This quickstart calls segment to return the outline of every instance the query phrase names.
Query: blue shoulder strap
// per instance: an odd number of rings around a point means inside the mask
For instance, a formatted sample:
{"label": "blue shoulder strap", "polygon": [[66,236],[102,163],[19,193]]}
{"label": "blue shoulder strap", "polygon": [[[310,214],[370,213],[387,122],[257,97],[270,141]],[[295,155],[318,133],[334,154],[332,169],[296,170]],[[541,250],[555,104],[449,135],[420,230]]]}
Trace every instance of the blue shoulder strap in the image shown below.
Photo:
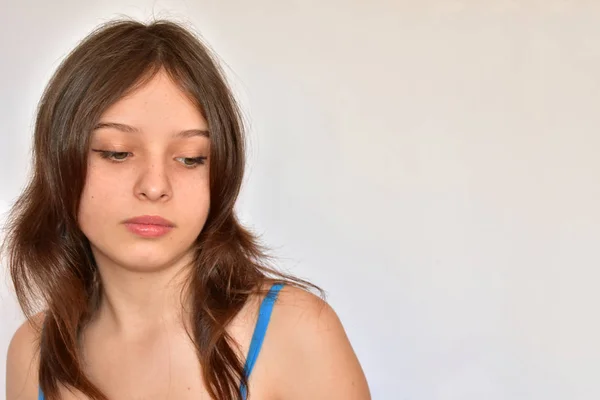
{"label": "blue shoulder strap", "polygon": [[[263,343],[269,323],[275,301],[276,301],[279,291],[283,288],[283,284],[278,283],[273,285],[267,294],[260,307],[258,318],[251,341],[251,342],[244,368],[244,376],[248,379],[254,367]],[[247,388],[243,385],[241,385],[240,390],[244,399],[246,399],[247,393]]]}
{"label": "blue shoulder strap", "polygon": [[45,397],[43,392],[41,388],[41,386],[38,391],[38,400],[45,400]]}

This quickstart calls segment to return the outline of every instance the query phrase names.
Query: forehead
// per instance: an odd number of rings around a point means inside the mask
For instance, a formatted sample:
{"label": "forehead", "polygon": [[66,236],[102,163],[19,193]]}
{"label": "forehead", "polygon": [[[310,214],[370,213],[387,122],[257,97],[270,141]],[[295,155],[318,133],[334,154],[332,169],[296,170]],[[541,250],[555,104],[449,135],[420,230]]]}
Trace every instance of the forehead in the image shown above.
{"label": "forehead", "polygon": [[167,131],[187,129],[207,129],[207,123],[197,107],[165,72],[161,70],[142,86],[138,88],[113,104],[101,115],[99,122],[121,123],[134,126],[143,131]]}

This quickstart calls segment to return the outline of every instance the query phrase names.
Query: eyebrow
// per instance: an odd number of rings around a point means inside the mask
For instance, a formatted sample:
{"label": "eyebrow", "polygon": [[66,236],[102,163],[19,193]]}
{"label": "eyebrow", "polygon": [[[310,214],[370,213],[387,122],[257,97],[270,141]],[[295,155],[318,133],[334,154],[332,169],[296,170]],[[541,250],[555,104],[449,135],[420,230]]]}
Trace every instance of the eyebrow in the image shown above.
{"label": "eyebrow", "polygon": [[[120,123],[110,122],[101,122],[96,124],[93,130],[105,128],[111,128],[116,129],[123,132],[130,133],[140,133],[140,130],[138,128],[128,125]],[[177,138],[184,138],[193,137],[197,136],[210,137],[209,131],[200,129],[187,129],[174,134],[173,136]]]}

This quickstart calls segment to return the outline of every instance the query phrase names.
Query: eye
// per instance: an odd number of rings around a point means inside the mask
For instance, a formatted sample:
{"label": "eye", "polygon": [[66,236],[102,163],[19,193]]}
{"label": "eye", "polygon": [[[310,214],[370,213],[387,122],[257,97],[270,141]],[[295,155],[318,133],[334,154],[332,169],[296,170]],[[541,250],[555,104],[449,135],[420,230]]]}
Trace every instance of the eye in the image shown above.
{"label": "eye", "polygon": [[121,162],[126,160],[129,155],[130,157],[131,153],[129,152],[120,152],[101,150],[95,150],[95,149],[92,151],[100,153],[101,157],[116,162]]}
{"label": "eye", "polygon": [[199,165],[204,165],[207,158],[208,157],[202,156],[198,156],[200,157],[182,157],[176,158],[176,159],[181,161],[183,165],[187,168],[194,168],[198,166]]}
{"label": "eye", "polygon": [[[133,154],[129,152],[107,151],[109,150],[92,149],[92,151],[100,153],[101,157],[110,161],[119,163],[123,162]],[[191,169],[201,165],[205,164],[207,157],[203,156],[197,157],[179,157],[175,159],[180,161],[185,167]]]}

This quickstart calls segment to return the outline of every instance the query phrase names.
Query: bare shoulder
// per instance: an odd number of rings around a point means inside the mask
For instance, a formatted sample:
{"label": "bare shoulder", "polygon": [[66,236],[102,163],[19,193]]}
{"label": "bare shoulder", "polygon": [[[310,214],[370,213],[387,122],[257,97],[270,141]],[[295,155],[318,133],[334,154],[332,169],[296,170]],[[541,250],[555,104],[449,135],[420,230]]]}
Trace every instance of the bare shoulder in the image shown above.
{"label": "bare shoulder", "polygon": [[318,339],[321,331],[328,331],[334,334],[339,334],[343,333],[343,328],[339,319],[336,313],[328,303],[314,294],[297,287],[285,285],[278,295],[276,311],[273,314],[279,329],[284,329],[299,333],[304,340]]}
{"label": "bare shoulder", "polygon": [[339,399],[362,400],[370,399],[369,389],[362,369],[339,318],[333,308],[319,297],[302,289],[286,285],[279,294],[269,327],[270,333],[271,361],[280,367],[281,397],[288,399]]}
{"label": "bare shoulder", "polygon": [[6,374],[6,396],[7,400],[22,400],[37,399],[38,389],[39,340],[44,313],[38,313],[30,320],[26,320],[15,332],[10,342],[7,355]]}

